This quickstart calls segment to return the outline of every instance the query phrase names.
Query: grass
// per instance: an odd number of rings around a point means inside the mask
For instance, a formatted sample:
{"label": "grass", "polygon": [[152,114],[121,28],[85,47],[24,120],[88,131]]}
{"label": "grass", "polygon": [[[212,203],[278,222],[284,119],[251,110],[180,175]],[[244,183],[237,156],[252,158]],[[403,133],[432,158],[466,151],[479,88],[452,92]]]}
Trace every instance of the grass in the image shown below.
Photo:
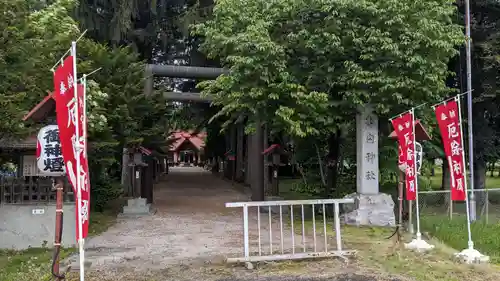
{"label": "grass", "polygon": [[[390,228],[342,226],[341,230],[344,249],[357,251],[353,266],[359,274],[366,272],[373,275],[389,275],[396,280],[437,281],[466,281],[500,280],[500,267],[494,264],[484,265],[467,265],[455,262],[453,256],[456,250],[433,238],[429,242],[437,247],[433,251],[426,253],[418,253],[405,249],[393,239],[386,239],[393,233]],[[335,234],[331,225],[326,229],[332,242]],[[302,226],[299,219],[295,224],[296,233],[301,233]],[[306,220],[305,229],[312,229],[312,222]],[[323,233],[322,224],[317,225],[317,234]],[[411,236],[406,236],[402,240],[407,241],[411,240]]]}
{"label": "grass", "polygon": [[[53,252],[52,249],[46,248],[33,248],[21,251],[5,250],[0,250],[0,281],[43,281],[54,280],[51,277],[51,265]],[[107,211],[103,212],[94,212],[90,214],[89,236],[95,236],[107,230],[110,226],[114,224],[116,217],[116,211]],[[75,249],[70,248],[68,249],[62,249],[60,255],[60,260],[64,259],[76,251]]]}
{"label": "grass", "polygon": [[[461,250],[466,248],[468,239],[465,214],[465,207],[463,203],[454,203],[454,214],[451,220],[444,206],[444,194],[425,194],[420,196],[421,216],[421,225],[422,231],[431,235],[443,243],[457,250]],[[493,191],[489,193],[490,205],[488,213],[489,217],[489,222],[497,222],[495,223],[487,223],[480,221],[473,223],[471,227],[471,233],[476,248],[483,253],[489,255],[493,263],[500,264],[500,222],[500,198],[500,192]],[[308,195],[295,192],[293,188],[302,182],[299,178],[294,180],[283,180],[280,184],[280,189],[286,199],[308,199]],[[440,170],[437,170],[435,176],[429,177],[422,176],[420,179],[422,189],[430,190],[439,190],[441,186],[442,175]],[[500,177],[496,176],[492,177],[488,174],[486,181],[486,189],[500,188]],[[396,184],[391,184],[388,188],[392,185],[392,190],[395,191]],[[450,259],[449,255],[446,260]]]}
{"label": "grass", "polygon": [[[4,250],[0,251],[0,280],[5,281],[39,281],[52,280],[51,275],[52,250],[47,248],[33,248],[28,250],[20,251]],[[60,253],[61,259],[63,259],[71,254],[75,249],[62,249]]]}
{"label": "grass", "polygon": [[[464,216],[457,217],[451,220],[450,220],[442,215],[427,215],[421,218],[421,227],[429,232],[434,236],[448,245],[456,249],[463,249],[467,247],[468,235],[467,236],[466,220]],[[492,262],[500,264],[500,224],[489,224],[479,221],[471,224],[471,232],[475,248],[481,252],[490,256]]]}
{"label": "grass", "polygon": [[[416,253],[402,248],[401,245],[396,245],[393,240],[384,239],[391,234],[391,230],[379,228],[367,228],[343,227],[343,233],[344,241],[347,246],[358,251],[359,262],[368,267],[373,267],[396,275],[400,275],[413,278],[419,281],[460,281],[499,280],[500,276],[499,267],[492,265],[481,265],[473,266],[461,264],[454,262],[452,256],[456,251],[436,240],[432,240],[429,242],[437,247],[430,253]],[[411,237],[406,237],[407,242]]]}

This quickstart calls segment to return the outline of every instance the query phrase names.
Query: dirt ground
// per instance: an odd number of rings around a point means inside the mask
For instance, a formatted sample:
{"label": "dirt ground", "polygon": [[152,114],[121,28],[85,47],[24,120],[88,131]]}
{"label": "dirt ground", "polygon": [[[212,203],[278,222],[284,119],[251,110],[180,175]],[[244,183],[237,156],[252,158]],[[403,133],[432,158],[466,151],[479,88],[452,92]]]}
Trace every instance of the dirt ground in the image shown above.
{"label": "dirt ground", "polygon": [[[337,259],[314,260],[302,262],[259,263],[252,271],[240,265],[228,265],[224,263],[226,257],[243,256],[242,231],[242,213],[240,208],[225,208],[225,202],[246,201],[250,198],[227,182],[217,178],[200,168],[172,168],[166,181],[156,186],[154,204],[155,214],[151,216],[119,219],[118,223],[101,235],[90,239],[87,243],[87,259],[93,263],[85,279],[91,281],[124,280],[145,281],[220,280],[277,281],[298,280],[377,281],[420,280],[425,281],[500,280],[500,272],[496,267],[488,266],[474,267],[456,264],[451,259],[451,250],[434,241],[438,246],[434,254],[413,254],[384,238],[390,234],[389,230],[343,227],[344,248],[358,250],[358,254],[347,262]],[[261,218],[263,251],[269,251],[269,227],[272,231],[274,251],[280,250],[280,229],[274,218],[270,228],[266,223],[268,215],[264,213]],[[250,215],[251,225],[251,239],[255,241],[257,213],[253,211]],[[335,243],[335,234],[328,236],[329,247]],[[301,249],[302,237],[297,234],[295,244]],[[290,240],[286,237],[284,252],[290,251]],[[318,241],[324,241],[322,232],[318,230]],[[309,233],[306,240],[309,246],[311,239]],[[254,241],[252,251],[257,251]],[[329,225],[327,233],[331,230]]]}

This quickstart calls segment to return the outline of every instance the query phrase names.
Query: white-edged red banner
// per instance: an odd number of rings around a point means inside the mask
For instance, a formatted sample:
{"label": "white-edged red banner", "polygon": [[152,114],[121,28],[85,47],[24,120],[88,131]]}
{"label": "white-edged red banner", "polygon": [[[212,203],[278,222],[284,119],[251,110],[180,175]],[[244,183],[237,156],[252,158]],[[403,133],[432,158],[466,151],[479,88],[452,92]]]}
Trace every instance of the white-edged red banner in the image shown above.
{"label": "white-edged red banner", "polygon": [[450,172],[451,182],[451,200],[456,201],[464,201],[466,198],[466,189],[465,168],[462,139],[461,124],[459,111],[460,109],[456,99],[448,101],[435,107],[435,112],[442,138],[444,149]]}
{"label": "white-edged red banner", "polygon": [[[67,175],[73,187],[77,207],[76,220],[78,223],[78,214],[81,213],[82,221],[82,238],[86,237],[88,233],[89,208],[90,192],[87,155],[86,149],[86,124],[84,108],[84,85],[77,84],[77,93],[75,96],[73,67],[74,61],[73,56],[68,56],[57,68],[54,73],[54,87],[56,104],[57,122],[59,129],[60,141]],[[81,193],[81,206],[79,206],[77,197],[78,191],[78,187],[80,187]],[[77,222],[77,241],[79,232],[79,225]],[[80,168],[77,167],[77,156],[79,159]],[[76,130],[76,122],[78,122],[78,134]],[[78,105],[78,117],[75,111]]]}
{"label": "white-edged red banner", "polygon": [[415,131],[414,120],[412,112],[408,112],[400,116],[391,120],[393,126],[398,138],[399,148],[399,155],[398,159],[399,165],[404,165],[405,169],[406,199],[407,200],[411,201],[416,200],[416,171],[414,155],[415,155]]}

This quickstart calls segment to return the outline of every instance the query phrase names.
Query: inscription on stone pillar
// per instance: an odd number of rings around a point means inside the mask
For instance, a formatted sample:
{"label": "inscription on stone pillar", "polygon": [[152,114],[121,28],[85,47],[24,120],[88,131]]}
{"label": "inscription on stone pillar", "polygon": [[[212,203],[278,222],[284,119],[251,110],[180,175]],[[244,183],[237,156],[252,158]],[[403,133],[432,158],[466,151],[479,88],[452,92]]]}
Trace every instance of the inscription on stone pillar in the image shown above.
{"label": "inscription on stone pillar", "polygon": [[356,118],[357,140],[357,192],[361,194],[379,194],[379,165],[378,142],[378,117],[375,115],[370,107],[366,106],[360,108]]}

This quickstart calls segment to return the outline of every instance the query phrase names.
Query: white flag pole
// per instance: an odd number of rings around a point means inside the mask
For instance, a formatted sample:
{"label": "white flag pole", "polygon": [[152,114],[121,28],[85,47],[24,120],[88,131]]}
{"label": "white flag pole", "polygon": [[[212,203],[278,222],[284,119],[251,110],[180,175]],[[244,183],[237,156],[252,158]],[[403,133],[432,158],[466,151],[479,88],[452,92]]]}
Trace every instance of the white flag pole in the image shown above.
{"label": "white flag pole", "polygon": [[417,232],[416,234],[417,240],[421,240],[420,219],[419,197],[418,190],[419,192],[418,183],[417,162],[416,138],[416,132],[415,115],[415,111],[413,107],[410,112],[412,117],[413,143],[413,154],[415,181],[415,193],[416,199],[415,197],[416,205],[416,222]]}
{"label": "white flag pole", "polygon": [[[71,54],[73,53],[72,48],[69,48],[61,57],[52,67],[50,70],[52,71],[50,72],[54,72],[56,67],[61,63],[62,63],[65,57],[68,53]],[[85,30],[77,39],[75,42],[77,42],[81,39],[82,39],[85,34],[86,34],[87,30]],[[76,77],[75,78],[76,80]]]}
{"label": "white flag pole", "polygon": [[87,158],[87,105],[86,101],[87,89],[87,74],[84,74],[82,79],[83,91],[83,109],[82,115],[83,117],[82,124],[84,127],[82,131],[83,131],[83,146],[84,144],[83,152],[85,153],[84,157]]}
{"label": "white flag pole", "polygon": [[[460,95],[456,95],[455,100],[457,103],[459,118],[459,127],[461,135],[462,149],[461,147],[462,153],[463,169],[464,181],[465,199],[466,213],[467,223],[468,243],[468,247],[459,253],[456,254],[456,256],[466,263],[476,263],[487,262],[489,261],[489,257],[481,254],[480,252],[474,249],[474,244],[472,239],[471,228],[471,223],[470,202],[468,192],[468,185],[466,177],[467,173],[466,166],[464,146],[464,136],[462,128],[462,119]],[[471,188],[471,193],[475,192]],[[453,174],[453,171],[450,172]],[[472,167],[469,168],[472,169]]]}
{"label": "white flag pole", "polygon": [[[420,226],[420,218],[419,195],[418,181],[417,164],[417,159],[416,154],[417,156],[416,145],[416,131],[415,112],[415,108],[413,108],[409,111],[412,117],[412,124],[411,124],[413,131],[413,139],[412,137],[413,145],[413,154],[415,181],[415,191],[416,195],[415,199],[416,203],[416,223],[417,228],[416,239],[414,239],[409,243],[405,244],[405,248],[406,248],[418,251],[424,251],[433,249],[434,245],[429,244],[424,240],[422,238]],[[423,159],[420,160],[423,161]]]}
{"label": "white flag pole", "polygon": [[[466,207],[467,228],[468,236],[468,249],[472,249],[475,247],[474,246],[471,233],[471,218],[469,202],[468,187],[467,179],[464,179],[464,183]],[[467,175],[467,171],[466,167],[464,145],[465,145],[464,140],[464,136],[462,128],[462,122],[461,105],[460,98],[455,96],[455,100],[457,103],[459,118],[459,127],[461,135],[462,149],[463,170],[463,175]],[[453,171],[451,174],[453,175]]]}
{"label": "white flag pole", "polygon": [[75,104],[75,111],[74,113],[76,117],[75,128],[75,142],[72,144],[75,146],[76,152],[75,158],[76,158],[76,177],[77,200],[78,206],[77,210],[78,214],[78,226],[79,248],[80,281],[84,281],[84,262],[85,258],[84,253],[83,225],[81,207],[82,209],[81,186],[81,174],[80,153],[82,152],[82,148],[80,144],[79,128],[79,124],[80,120],[78,120],[79,113],[78,98],[77,83],[78,85],[77,72],[77,57],[76,46],[77,42],[73,40],[71,48],[71,53],[73,57],[74,62],[73,63],[73,84]]}

